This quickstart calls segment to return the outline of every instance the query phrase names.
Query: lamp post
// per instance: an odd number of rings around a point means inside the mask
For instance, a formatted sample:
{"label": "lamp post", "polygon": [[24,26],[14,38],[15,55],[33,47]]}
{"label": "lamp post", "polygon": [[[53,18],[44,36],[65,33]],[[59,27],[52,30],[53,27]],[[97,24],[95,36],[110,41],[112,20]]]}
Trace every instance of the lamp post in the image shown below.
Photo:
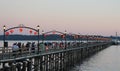
{"label": "lamp post", "polygon": [[87,41],[87,48],[88,46],[88,42],[89,40],[88,39],[89,37],[87,33],[86,37]]}
{"label": "lamp post", "polygon": [[44,42],[44,30],[42,30],[42,45]]}
{"label": "lamp post", "polygon": [[37,28],[38,36],[38,55],[39,53],[39,32],[40,26],[38,24]]}
{"label": "lamp post", "polygon": [[73,36],[74,39],[75,47],[77,46],[77,35],[75,33]]}
{"label": "lamp post", "polygon": [[67,32],[65,29],[65,50],[67,46],[66,38]]}
{"label": "lamp post", "polygon": [[98,40],[99,38],[97,34],[97,43],[100,41]]}
{"label": "lamp post", "polygon": [[3,50],[4,48],[3,52],[4,54],[5,50],[5,32],[6,26],[4,24],[3,28],[3,32],[4,30],[3,35]]}
{"label": "lamp post", "polygon": [[81,36],[79,32],[79,47],[81,44]]}

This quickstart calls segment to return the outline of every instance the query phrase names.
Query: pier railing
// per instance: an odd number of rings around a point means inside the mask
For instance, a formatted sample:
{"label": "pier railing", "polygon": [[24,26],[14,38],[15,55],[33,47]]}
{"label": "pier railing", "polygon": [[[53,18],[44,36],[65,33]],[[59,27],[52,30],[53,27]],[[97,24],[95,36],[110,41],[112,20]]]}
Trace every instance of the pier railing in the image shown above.
{"label": "pier railing", "polygon": [[100,45],[104,45],[109,43],[111,42],[98,42],[100,43],[96,42],[91,42],[87,43],[81,43],[83,44],[77,43],[73,45],[67,45],[65,49],[65,47],[54,46],[56,47],[46,46],[47,47],[43,46],[45,47],[40,47],[40,48],[39,52],[37,48],[34,49],[36,50],[32,50],[24,47],[24,49],[22,48],[18,49],[20,50],[16,52],[13,52],[12,48],[0,49],[0,52],[3,52],[4,50],[4,53],[0,53],[0,62],[8,61],[16,59],[20,60],[18,59],[24,59],[36,56],[39,56],[43,54],[47,54],[51,53],[60,52],[72,50],[89,47],[99,46]]}

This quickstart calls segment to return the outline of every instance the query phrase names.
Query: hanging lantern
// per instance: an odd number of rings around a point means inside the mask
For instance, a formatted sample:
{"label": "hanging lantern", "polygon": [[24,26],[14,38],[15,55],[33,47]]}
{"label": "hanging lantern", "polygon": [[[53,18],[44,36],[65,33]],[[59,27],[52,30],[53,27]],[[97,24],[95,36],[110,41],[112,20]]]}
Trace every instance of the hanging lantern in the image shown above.
{"label": "hanging lantern", "polygon": [[54,31],[51,33],[55,34],[57,32]]}
{"label": "hanging lantern", "polygon": [[8,36],[9,34],[9,32],[6,32],[5,35]]}
{"label": "hanging lantern", "polygon": [[20,27],[19,32],[22,32],[24,30],[21,28]]}
{"label": "hanging lantern", "polygon": [[13,33],[14,31],[15,30],[10,30],[10,33]]}
{"label": "hanging lantern", "polygon": [[32,30],[28,31],[31,33],[29,34],[32,34]]}
{"label": "hanging lantern", "polygon": [[34,32],[34,35],[37,35],[37,32]]}

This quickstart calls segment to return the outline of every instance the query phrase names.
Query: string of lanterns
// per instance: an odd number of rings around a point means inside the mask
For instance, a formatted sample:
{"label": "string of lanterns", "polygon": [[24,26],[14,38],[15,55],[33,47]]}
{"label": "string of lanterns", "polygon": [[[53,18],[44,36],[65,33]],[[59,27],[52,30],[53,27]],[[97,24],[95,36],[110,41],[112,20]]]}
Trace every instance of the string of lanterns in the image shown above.
{"label": "string of lanterns", "polygon": [[[101,37],[97,37],[84,35],[73,35],[73,38],[76,39],[81,38],[85,39],[88,38],[86,39],[97,40],[109,40],[111,39]],[[7,36],[11,34],[14,33],[14,30],[12,29],[6,32],[5,33],[6,37]],[[34,31],[31,29],[30,28],[29,33],[32,34],[37,35],[39,33],[35,31]],[[67,34],[59,34],[59,36],[63,39],[65,39],[66,35]],[[23,32],[23,28],[19,28],[19,32],[22,33]],[[43,34],[43,36],[44,38],[50,34]],[[54,32],[53,30],[52,34],[56,34],[55,30]]]}
{"label": "string of lanterns", "polygon": [[[14,33],[14,30],[12,29],[6,32],[5,33],[6,37],[7,36],[11,34]],[[33,33],[33,30],[30,29],[29,32],[31,34],[37,35],[39,33],[35,31]],[[23,28],[19,28],[19,32],[22,33],[23,32]]]}

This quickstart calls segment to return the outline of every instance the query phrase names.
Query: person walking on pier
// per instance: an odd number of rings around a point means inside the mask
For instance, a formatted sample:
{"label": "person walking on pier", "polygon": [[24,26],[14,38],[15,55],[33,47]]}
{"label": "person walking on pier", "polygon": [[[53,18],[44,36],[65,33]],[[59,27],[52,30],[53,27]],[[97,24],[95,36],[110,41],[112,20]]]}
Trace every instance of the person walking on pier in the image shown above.
{"label": "person walking on pier", "polygon": [[19,50],[19,46],[18,48],[17,43],[14,43],[12,47],[13,55],[13,56],[17,56],[16,55]]}

